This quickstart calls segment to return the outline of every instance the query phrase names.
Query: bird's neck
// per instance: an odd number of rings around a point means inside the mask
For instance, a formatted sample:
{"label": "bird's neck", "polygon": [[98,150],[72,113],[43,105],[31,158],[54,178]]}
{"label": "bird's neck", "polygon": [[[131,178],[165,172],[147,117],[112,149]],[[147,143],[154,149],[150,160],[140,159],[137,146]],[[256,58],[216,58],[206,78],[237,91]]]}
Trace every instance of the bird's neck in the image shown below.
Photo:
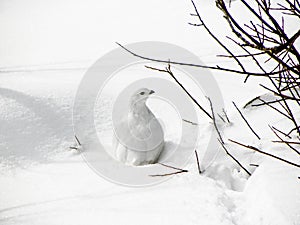
{"label": "bird's neck", "polygon": [[151,112],[145,103],[146,102],[136,102],[133,107],[131,107],[130,115],[131,114],[133,115],[131,116],[137,117],[148,118],[148,116],[152,114]]}
{"label": "bird's neck", "polygon": [[140,102],[135,105],[131,109],[128,116],[128,121],[129,130],[133,136],[139,139],[148,139],[151,135],[151,131],[149,126],[153,118],[153,114],[152,113],[146,105],[145,103],[141,104]]}

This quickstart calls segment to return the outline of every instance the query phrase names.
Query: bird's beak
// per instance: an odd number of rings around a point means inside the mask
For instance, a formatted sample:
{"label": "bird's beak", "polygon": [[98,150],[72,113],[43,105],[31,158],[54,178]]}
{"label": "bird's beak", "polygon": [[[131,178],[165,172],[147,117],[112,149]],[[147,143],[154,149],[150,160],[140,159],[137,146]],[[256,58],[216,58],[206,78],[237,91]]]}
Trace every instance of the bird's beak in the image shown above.
{"label": "bird's beak", "polygon": [[156,92],[152,90],[150,90],[149,94],[152,94]]}

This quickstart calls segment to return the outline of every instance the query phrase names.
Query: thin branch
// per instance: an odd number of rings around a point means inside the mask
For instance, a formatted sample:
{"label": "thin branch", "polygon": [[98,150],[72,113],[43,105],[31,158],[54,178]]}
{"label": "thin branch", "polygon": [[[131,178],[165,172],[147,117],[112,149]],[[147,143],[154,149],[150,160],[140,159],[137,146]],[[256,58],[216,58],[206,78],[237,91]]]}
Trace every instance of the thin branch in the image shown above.
{"label": "thin branch", "polygon": [[[258,50],[266,52],[270,57],[276,61],[285,68],[297,74],[300,74],[299,71],[298,71],[291,67],[279,58],[276,55],[277,52],[278,54],[277,47],[268,48],[266,47],[254,38],[240,26],[240,25],[232,16],[228,11],[226,6],[223,0],[217,0],[216,3],[217,3],[217,7],[224,13],[224,17],[228,23],[232,31],[238,38],[242,40],[245,45]],[[278,34],[286,35],[285,34],[285,33],[280,30],[280,26],[278,29],[276,26],[276,30],[278,30]]]}
{"label": "thin branch", "polygon": [[187,123],[191,124],[195,126],[196,126],[200,125],[194,122],[188,121],[190,120],[183,119],[181,120]]}
{"label": "thin branch", "polygon": [[[287,141],[286,141],[281,138],[276,132],[274,128],[275,127],[272,127],[269,125],[270,128],[277,137],[281,140],[280,143],[284,143],[285,144],[291,149],[297,153],[299,156],[300,154],[300,153],[297,149],[290,145],[295,143]],[[298,146],[300,143],[300,142],[297,142]],[[275,142],[277,141],[272,141]]]}
{"label": "thin branch", "polygon": [[262,16],[257,13],[247,2],[246,0],[241,0],[242,3],[247,7],[250,12],[254,14],[257,18],[271,30],[271,32],[277,33],[277,31],[268,23],[264,20]]}
{"label": "thin branch", "polygon": [[250,145],[246,145],[236,141],[230,139],[228,140],[236,144],[244,147],[255,151],[268,156],[284,162],[291,165],[296,167],[300,167],[300,165],[289,161],[274,155],[263,151],[255,147]]}
{"label": "thin branch", "polygon": [[290,138],[291,140],[292,137],[280,130],[275,127],[272,126],[273,129],[282,134],[286,137]]}
{"label": "thin branch", "polygon": [[212,118],[212,116],[199,104],[196,100],[185,88],[178,80],[175,76],[171,70],[171,67],[169,63],[167,68],[166,66],[166,69],[160,69],[148,66],[145,66],[146,68],[161,72],[168,73],[181,88],[192,100],[198,107],[201,111],[205,113],[211,120]]}
{"label": "thin branch", "polygon": [[[265,52],[261,52],[257,53],[250,53],[243,55],[236,55],[235,57],[239,58],[243,58],[256,56],[266,54]],[[228,55],[217,55],[217,57],[219,57],[232,58],[232,56]]]}
{"label": "thin branch", "polygon": [[[266,105],[268,106],[279,113],[286,117],[290,120],[292,120],[292,118],[288,115],[284,113],[275,107],[273,106],[261,99],[258,99],[261,101]],[[279,100],[278,103],[280,103]]]}
{"label": "thin branch", "polygon": [[243,72],[246,73],[246,71],[243,65],[235,55],[220,41],[210,30],[204,22],[198,11],[198,10],[193,0],[191,0],[192,3],[197,16],[202,25],[212,38],[224,49],[228,52],[228,54],[232,56],[233,58],[237,63],[240,67]]}
{"label": "thin branch", "polygon": [[[251,106],[253,107],[257,107],[269,104],[272,104],[277,103],[283,101],[282,99],[275,99],[277,100],[267,101],[269,102],[264,101],[261,103],[252,104]],[[258,100],[262,101],[262,99],[260,97],[259,95]]]}
{"label": "thin branch", "polygon": [[250,105],[252,106],[251,103],[252,103],[259,99],[261,97],[259,96],[256,97],[252,99],[243,106],[243,108],[245,108]]}
{"label": "thin branch", "polygon": [[75,138],[78,145],[81,146],[81,144],[77,136],[75,134]]}
{"label": "thin branch", "polygon": [[238,74],[245,74],[255,76],[261,76],[265,77],[278,74],[288,70],[289,69],[283,69],[280,71],[275,71],[268,73],[261,73],[251,72],[247,71],[247,72],[236,70],[228,68],[224,68],[219,66],[208,66],[197,64],[190,63],[178,62],[170,60],[165,60],[157,59],[140,55],[134,52],[133,52],[122,45],[120,43],[116,42],[116,44],[132,55],[141,59],[147,60],[148,61],[164,63],[178,65],[189,66],[201,68],[210,69],[214,70],[230,72]]}
{"label": "thin branch", "polygon": [[[256,59],[254,54],[250,53],[250,51],[249,51],[242,45],[237,42],[233,39],[229,37],[226,37],[229,39],[234,42],[234,43],[240,47],[250,56],[251,56],[252,59],[263,73],[266,73],[265,69],[261,66],[259,61]],[[244,82],[245,84],[250,76],[249,74],[248,74],[245,79]]]}
{"label": "thin branch", "polygon": [[225,123],[226,123],[226,122],[223,117],[219,114],[217,114],[220,119]]}
{"label": "thin branch", "polygon": [[200,168],[200,164],[198,156],[197,150],[195,150],[195,156],[196,156],[198,171],[200,175],[202,172]]}
{"label": "thin branch", "polygon": [[188,22],[189,25],[199,27],[199,26],[203,26],[203,24],[189,23]]}
{"label": "thin branch", "polygon": [[296,127],[290,130],[287,135],[289,135],[294,131],[296,131],[300,129],[300,125],[299,127]]}
{"label": "thin branch", "polygon": [[217,131],[219,138],[222,143],[224,143],[224,142],[221,135],[217,125],[216,122],[216,121],[215,117],[212,103],[210,99],[210,98],[207,97],[208,100],[210,104],[212,115],[212,120],[216,131]]}
{"label": "thin branch", "polygon": [[68,148],[79,151],[80,150],[82,146],[77,136],[75,135],[74,134],[76,142],[76,146],[71,146]]}
{"label": "thin branch", "polygon": [[[285,106],[285,108],[287,112],[291,118],[291,120],[294,124],[295,127],[298,127],[298,123],[297,122],[292,111],[285,98],[281,97],[283,100],[283,102]],[[284,96],[281,91],[278,87],[274,81],[271,77],[268,77],[271,82],[276,89],[280,96]],[[300,128],[299,130],[298,128],[297,132],[300,136]],[[280,101],[279,104],[281,104]]]}
{"label": "thin branch", "polygon": [[234,102],[232,102],[235,107],[245,122],[254,135],[260,140],[260,139],[259,135],[255,132],[246,119],[242,113],[239,109]]}
{"label": "thin branch", "polygon": [[188,171],[181,170],[183,171],[178,171],[170,173],[163,174],[159,174],[149,175],[151,177],[158,177],[169,176],[178,174],[188,172]]}
{"label": "thin branch", "polygon": [[252,175],[238,160],[231,154],[230,154],[224,144],[225,143],[223,143],[218,139],[219,142],[228,156],[232,158],[250,177]]}
{"label": "thin branch", "polygon": [[271,141],[274,143],[285,143],[297,145],[300,145],[300,142],[290,141],[280,140],[282,141]]}
{"label": "thin branch", "polygon": [[175,167],[167,165],[162,163],[158,163],[158,164],[168,168],[170,168],[178,171],[175,172],[162,174],[160,174],[148,175],[151,177],[160,177],[174,175],[182,173],[184,173],[188,172],[188,170],[182,169]]}
{"label": "thin branch", "polygon": [[227,114],[224,108],[222,110],[228,123],[231,123],[228,116],[227,115]]}
{"label": "thin branch", "polygon": [[163,163],[158,163],[158,164],[163,166],[169,168],[181,171],[188,172],[188,170],[183,169],[168,165],[167,165]]}

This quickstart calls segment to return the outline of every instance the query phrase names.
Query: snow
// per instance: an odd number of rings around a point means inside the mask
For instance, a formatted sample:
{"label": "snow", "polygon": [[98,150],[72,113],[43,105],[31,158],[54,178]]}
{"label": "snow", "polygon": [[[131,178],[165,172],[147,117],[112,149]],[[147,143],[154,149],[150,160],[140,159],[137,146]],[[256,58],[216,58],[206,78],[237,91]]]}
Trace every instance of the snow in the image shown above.
{"label": "snow", "polygon": [[[200,223],[211,224],[299,224],[299,171],[293,167],[271,160],[265,160],[261,156],[232,145],[229,150],[247,165],[251,163],[261,164],[257,169],[248,167],[254,173],[250,178],[222,153],[212,166],[202,175],[198,174],[194,157],[187,165],[188,173],[177,175],[161,184],[144,188],[132,188],[119,186],[109,182],[98,176],[90,169],[76,150],[70,150],[69,146],[75,145],[71,121],[72,101],[82,72],[63,73],[64,79],[59,79],[63,74],[58,72],[44,73],[31,73],[1,74],[1,103],[2,108],[0,116],[2,124],[1,130],[0,205],[0,224],[92,224],[100,220],[102,224],[196,224]],[[233,136],[239,140],[255,140],[244,124],[235,122],[230,126],[223,127],[224,135]],[[278,148],[275,152],[296,161],[297,157],[288,151],[282,153],[282,148]],[[267,109],[262,111],[245,110],[246,116],[250,119],[258,113],[263,116]],[[233,122],[241,118],[233,113],[228,115]],[[270,142],[261,146],[271,151]],[[15,82],[20,77],[27,77],[21,83]],[[104,115],[103,119],[109,129],[108,123]],[[166,168],[165,172],[175,172]]]}
{"label": "snow", "polygon": [[[215,45],[207,46],[208,37],[186,25],[191,18],[187,16],[191,9],[187,2],[148,1],[144,2],[132,0],[126,2],[120,1],[118,7],[111,3],[99,3],[91,0],[84,4],[80,1],[69,2],[65,1],[56,11],[57,5],[49,1],[44,5],[33,0],[16,7],[16,1],[2,1],[3,11],[0,11],[0,26],[3,32],[0,52],[1,63],[4,71],[0,75],[0,225],[36,225],[117,224],[153,224],[258,225],[300,225],[300,203],[299,180],[300,172],[297,168],[263,156],[228,142],[228,149],[252,174],[251,178],[242,170],[220,149],[217,159],[200,175],[193,155],[185,167],[189,172],[176,175],[166,181],[156,185],[140,188],[126,187],[109,182],[96,174],[86,163],[79,152],[68,147],[76,145],[73,132],[72,115],[73,103],[79,83],[89,65],[106,52],[116,47],[114,41],[130,42],[149,40],[169,41],[185,47],[198,55],[206,64],[214,64],[212,55],[219,53]],[[285,120],[266,107],[258,109],[242,108],[251,98],[264,93],[257,85],[262,79],[251,79],[243,85],[243,77],[215,72],[214,76],[220,87],[231,124],[226,126],[220,122],[220,129],[225,139],[229,138],[256,146],[263,150],[300,164],[299,157],[283,145],[270,142],[275,135],[268,128],[268,123],[283,128],[288,125]],[[111,109],[113,96],[107,95],[97,102],[95,112],[97,116],[95,123],[98,135],[111,131],[111,121],[108,116]],[[165,123],[170,149],[177,144],[180,133],[170,122],[176,117],[176,112],[170,108],[170,121],[166,112],[160,112],[159,103],[154,101],[150,104]],[[202,155],[207,140],[206,133],[213,129],[213,125],[204,120],[200,128],[200,145],[197,150]],[[263,139],[259,140],[252,134],[232,105],[233,99]],[[212,5],[202,2],[201,12],[210,18],[216,17]],[[117,19],[107,24],[107,15],[112,16],[112,13],[124,18],[123,24]],[[175,170],[162,167],[162,172],[169,173]],[[12,72],[17,65],[25,65],[17,68],[23,72]],[[222,22],[215,28],[218,32],[222,31]],[[30,26],[32,31],[21,35]],[[178,34],[178,30],[182,30],[186,35]],[[252,162],[260,167],[248,166]],[[50,17],[54,12],[58,17]],[[70,25],[70,31],[64,30]],[[94,27],[101,27],[100,32]],[[58,38],[55,33],[62,33]],[[153,11],[156,15],[153,21]],[[15,29],[24,26],[21,30]],[[267,99],[271,97],[263,95]],[[49,25],[47,30],[45,24]]]}
{"label": "snow", "polygon": [[[245,214],[241,221],[242,224],[294,224],[298,224],[300,219],[299,210],[300,203],[299,188],[299,181],[296,179],[300,171],[294,170],[289,166],[283,165],[282,164],[278,165],[278,162],[271,160],[266,160],[255,172],[254,176],[250,177],[246,185],[244,192],[244,202],[242,203],[243,207],[247,208],[247,214]],[[272,212],[274,216],[265,216]],[[246,221],[252,221],[250,223]]]}

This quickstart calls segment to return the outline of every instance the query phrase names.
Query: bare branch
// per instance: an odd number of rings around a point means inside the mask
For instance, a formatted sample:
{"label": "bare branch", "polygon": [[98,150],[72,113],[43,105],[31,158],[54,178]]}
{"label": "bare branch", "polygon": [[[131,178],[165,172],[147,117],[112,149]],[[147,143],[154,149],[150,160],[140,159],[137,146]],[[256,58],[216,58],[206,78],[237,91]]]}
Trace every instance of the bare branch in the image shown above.
{"label": "bare branch", "polygon": [[231,123],[228,116],[227,115],[227,114],[224,108],[222,110],[228,123]]}
{"label": "bare branch", "polygon": [[289,161],[282,158],[269,153],[263,151],[255,147],[250,145],[246,145],[236,141],[230,139],[228,140],[234,143],[244,147],[260,153],[276,159],[284,162],[291,165],[296,167],[300,167],[300,165]]}
{"label": "bare branch", "polygon": [[[283,143],[285,144],[291,149],[297,153],[299,156],[300,154],[300,153],[297,149],[290,145],[291,144],[295,144],[296,142],[289,142],[282,139],[276,132],[274,128],[275,127],[272,127],[269,125],[270,128],[273,132],[280,140],[281,142],[279,143]],[[297,144],[300,145],[300,142],[297,142]],[[274,140],[273,142],[275,142]]]}
{"label": "bare branch", "polygon": [[167,165],[163,163],[158,163],[158,164],[163,166],[169,168],[181,171],[188,172],[188,170],[183,169],[168,165]]}
{"label": "bare branch", "polygon": [[192,100],[198,107],[201,111],[205,113],[211,120],[212,118],[212,116],[199,104],[196,100],[185,88],[178,80],[175,76],[171,70],[171,68],[170,64],[167,65],[169,66],[164,69],[160,69],[148,66],[145,66],[146,68],[157,71],[161,72],[168,73],[181,88]]}
{"label": "bare branch", "polygon": [[216,131],[217,131],[219,138],[222,143],[224,143],[224,142],[221,135],[217,125],[215,117],[212,103],[209,97],[207,97],[208,100],[210,104],[212,115],[212,120]]}
{"label": "bare branch", "polygon": [[219,66],[208,66],[190,63],[180,62],[178,62],[170,60],[165,60],[157,59],[149,57],[143,56],[133,52],[125,47],[119,43],[116,42],[116,44],[132,55],[141,59],[147,60],[148,61],[164,63],[169,64],[180,65],[187,66],[191,66],[196,67],[209,69],[222,71],[235,73],[238,74],[244,74],[255,76],[261,76],[265,77],[278,74],[284,71],[286,71],[289,69],[283,69],[280,71],[276,71],[269,73],[260,73],[247,71],[246,73],[243,71],[236,70],[228,68],[224,68]]}
{"label": "bare branch", "polygon": [[220,41],[210,30],[204,22],[198,11],[198,10],[193,0],[191,0],[192,3],[197,16],[200,22],[205,29],[209,34],[221,47],[227,51],[229,55],[231,55],[240,67],[243,72],[246,73],[246,71],[243,65],[235,55]]}
{"label": "bare branch", "polygon": [[189,172],[187,171],[189,170],[182,169],[175,167],[167,165],[162,163],[158,163],[158,164],[163,166],[169,168],[176,170],[177,170],[177,171],[169,173],[161,174],[148,175],[151,177],[158,177],[169,176],[178,174],[183,173]]}
{"label": "bare branch", "polygon": [[195,150],[195,153],[197,164],[199,174],[203,173],[202,172],[200,168],[200,164],[198,156],[197,150]]}
{"label": "bare branch", "polygon": [[[284,113],[278,109],[267,102],[263,101],[265,100],[259,99],[261,101],[266,105],[273,109],[279,113],[286,117],[290,120],[292,120],[292,118],[288,115]],[[278,103],[281,101],[277,101]]]}
{"label": "bare branch", "polygon": [[181,120],[185,122],[196,126],[198,125],[200,125],[194,122],[188,121],[190,120],[183,119]]}
{"label": "bare branch", "polygon": [[148,175],[151,177],[158,177],[169,176],[178,174],[187,172],[189,171],[187,171],[181,170],[183,171],[178,171],[170,173],[160,174]]}
{"label": "bare branch", "polygon": [[242,113],[238,108],[234,102],[232,102],[235,107],[245,122],[254,135],[260,140],[260,138],[256,132],[255,132],[246,119]]}
{"label": "bare branch", "polygon": [[231,154],[230,154],[225,146],[224,142],[223,144],[218,138],[218,140],[224,150],[228,156],[232,158],[250,177],[252,175],[237,159]]}
{"label": "bare branch", "polygon": [[75,138],[78,145],[81,146],[81,144],[77,136],[75,134]]}
{"label": "bare branch", "polygon": [[286,137],[290,138],[291,140],[291,137],[287,134],[277,128],[273,126],[272,127],[273,129],[282,134]]}

